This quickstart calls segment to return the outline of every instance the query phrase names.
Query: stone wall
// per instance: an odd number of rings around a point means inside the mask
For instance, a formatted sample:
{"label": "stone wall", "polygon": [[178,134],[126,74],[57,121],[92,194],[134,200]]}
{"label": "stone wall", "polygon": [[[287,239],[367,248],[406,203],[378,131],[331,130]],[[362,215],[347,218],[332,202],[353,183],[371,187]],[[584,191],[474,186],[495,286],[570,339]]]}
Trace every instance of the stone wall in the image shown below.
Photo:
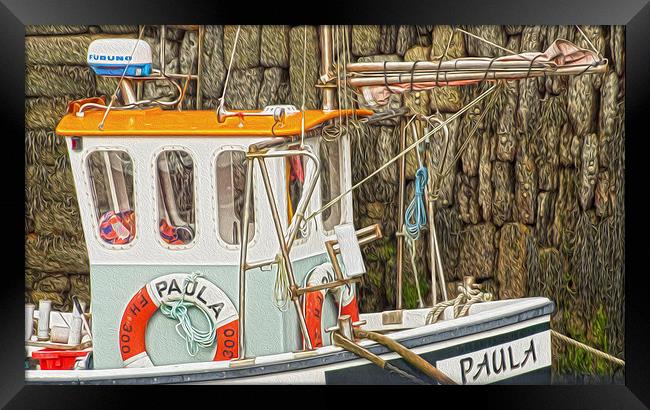
{"label": "stone wall", "polygon": [[[581,26],[591,43],[611,62],[607,74],[521,80],[501,86],[489,111],[484,102],[450,126],[450,156],[454,155],[474,127],[476,131],[451,173],[443,178],[435,217],[449,294],[455,295],[454,283],[466,275],[475,275],[498,299],[537,295],[549,297],[557,304],[552,326],[561,332],[616,355],[623,357],[624,247],[624,115],[625,73],[624,28],[615,26]],[[138,26],[27,26],[26,49],[26,301],[49,297],[57,308],[69,309],[71,293],[88,298],[88,263],[65,146],[52,132],[71,98],[111,94],[116,82],[95,77],[85,65],[86,46],[95,38],[120,36],[137,37]],[[312,26],[244,26],[227,88],[230,107],[250,109],[283,102],[301,106],[303,86],[303,39],[307,37],[305,67],[307,109],[320,107],[320,91],[314,87],[319,71],[318,27]],[[380,222],[387,238],[364,248],[369,273],[361,290],[363,310],[391,308],[395,302],[395,233],[398,228],[397,214],[398,172],[397,163],[377,176],[377,181],[354,192],[356,226]],[[503,55],[503,51],[456,32],[453,37],[448,26],[352,26],[350,31],[352,61],[411,61],[432,59],[446,52],[448,57]],[[591,47],[574,26],[471,26],[463,28],[513,51],[542,51],[556,38],[566,38],[585,48]],[[223,87],[237,26],[207,26],[204,41],[203,108],[214,108]],[[396,121],[384,121],[353,139],[353,181],[359,181],[398,152],[399,132]],[[393,105],[405,105],[418,113],[450,115],[485,89],[484,85],[413,93],[393,98]],[[166,70],[183,73],[196,69],[197,39],[195,32],[167,30]],[[556,345],[555,368],[562,371],[613,373],[614,369],[584,353]],[[422,295],[429,301],[427,237],[418,242],[416,263]],[[415,307],[417,302],[411,263],[405,263],[404,306]],[[416,158],[407,156],[407,196],[412,197]],[[165,83],[146,86],[145,96],[167,96],[170,91]],[[159,30],[149,26],[143,34],[157,56]],[[196,88],[190,84],[184,106],[191,109],[196,104]],[[440,158],[441,142],[435,139],[429,148],[432,158]]]}

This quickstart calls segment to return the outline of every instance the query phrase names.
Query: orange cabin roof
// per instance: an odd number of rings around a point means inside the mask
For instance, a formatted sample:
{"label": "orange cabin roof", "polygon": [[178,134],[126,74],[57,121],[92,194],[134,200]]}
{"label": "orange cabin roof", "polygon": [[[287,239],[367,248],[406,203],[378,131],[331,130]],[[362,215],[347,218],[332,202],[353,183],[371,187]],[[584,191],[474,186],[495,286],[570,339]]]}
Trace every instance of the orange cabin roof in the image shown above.
{"label": "orange cabin roof", "polygon": [[[98,128],[104,114],[104,109],[92,109],[85,112],[83,117],[77,117],[73,108],[64,116],[56,127],[56,134],[63,136],[234,136],[300,136],[302,116],[300,112],[286,115],[283,126],[276,125],[272,116],[260,116],[244,117],[242,128],[238,117],[228,117],[223,124],[218,122],[216,111],[212,110],[181,111],[154,109],[110,111],[105,121],[103,131]],[[309,130],[329,120],[341,116],[348,116],[353,114],[352,110],[334,110],[330,111],[314,110],[305,110],[305,130]],[[370,116],[373,112],[368,110],[355,110],[358,116]],[[260,112],[247,110],[237,112]]]}

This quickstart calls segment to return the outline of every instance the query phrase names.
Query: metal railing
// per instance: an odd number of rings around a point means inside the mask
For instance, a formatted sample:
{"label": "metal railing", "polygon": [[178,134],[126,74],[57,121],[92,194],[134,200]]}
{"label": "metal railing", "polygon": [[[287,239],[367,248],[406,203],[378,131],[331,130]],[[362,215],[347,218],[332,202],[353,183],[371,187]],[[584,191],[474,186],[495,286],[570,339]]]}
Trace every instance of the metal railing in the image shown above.
{"label": "metal railing", "polygon": [[[250,209],[252,198],[252,187],[254,175],[254,162],[258,163],[272,216],[281,254],[284,261],[289,282],[292,303],[298,316],[299,325],[307,350],[313,349],[304,315],[300,303],[300,297],[306,293],[334,288],[350,283],[359,281],[359,278],[348,278],[344,277],[338,264],[336,256],[340,251],[337,241],[327,241],[325,245],[335,271],[336,279],[329,283],[316,286],[301,287],[297,285],[292,264],[289,255],[301,225],[306,222],[305,213],[319,179],[321,167],[319,159],[307,146],[301,146],[296,149],[289,149],[290,142],[283,138],[276,138],[250,146],[246,156],[247,168],[244,203],[244,210],[241,224],[242,228],[239,268],[239,348],[237,360],[246,360],[245,334],[246,312],[246,272],[251,269],[270,265],[278,261],[273,259],[251,262],[247,261]],[[292,156],[304,156],[313,161],[314,167],[312,173],[307,175],[306,183],[287,233],[284,232],[274,193],[265,160],[269,158],[286,158]],[[381,237],[381,231],[378,224],[358,230],[356,234],[360,244],[364,244]]]}

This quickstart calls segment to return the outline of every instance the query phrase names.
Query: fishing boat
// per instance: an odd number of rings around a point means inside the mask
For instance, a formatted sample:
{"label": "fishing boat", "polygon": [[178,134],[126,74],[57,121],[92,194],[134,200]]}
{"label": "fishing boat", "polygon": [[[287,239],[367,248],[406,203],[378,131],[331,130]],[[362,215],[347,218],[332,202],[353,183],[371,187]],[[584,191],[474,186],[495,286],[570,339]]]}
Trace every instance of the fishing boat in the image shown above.
{"label": "fishing boat", "polygon": [[[576,75],[602,72],[608,63],[596,54],[560,40],[544,53],[526,53],[500,58],[443,60],[425,63],[351,63],[323,51],[323,108],[316,111],[290,105],[273,105],[260,110],[229,111],[225,105],[228,76],[218,110],[165,109],[179,107],[186,89],[174,81],[198,79],[198,74],[182,76],[152,69],[149,45],[139,39],[95,42],[89,50],[89,62],[97,74],[118,78],[117,88],[110,100],[95,97],[71,102],[55,133],[66,139],[90,264],[91,288],[90,314],[80,311],[89,323],[87,353],[71,370],[26,369],[26,382],[36,384],[150,384],[173,383],[214,384],[253,383],[322,384],[426,384],[551,383],[551,300],[539,297],[495,301],[471,276],[457,284],[458,297],[448,298],[433,219],[421,197],[405,210],[401,202],[399,218],[406,228],[398,238],[400,249],[421,230],[430,234],[432,297],[431,304],[408,310],[401,305],[401,257],[398,263],[398,304],[393,310],[360,313],[358,287],[366,271],[361,247],[383,236],[381,226],[354,227],[351,191],[381,171],[382,167],[357,183],[352,182],[350,134],[341,129],[347,124],[375,121],[394,114],[338,103],[336,93],[344,87],[357,88],[371,107],[384,105],[389,94],[441,86],[512,80],[544,75]],[[493,92],[494,86],[448,118],[413,118],[429,124],[408,148],[402,139],[400,153],[387,164],[401,161],[401,195],[403,203],[405,154],[432,137],[445,134],[446,126]],[[171,80],[180,94],[172,102],[139,99],[138,83]],[[321,26],[324,50],[331,50],[331,27]],[[341,131],[331,139],[333,125]],[[236,36],[229,64],[235,56]]]}

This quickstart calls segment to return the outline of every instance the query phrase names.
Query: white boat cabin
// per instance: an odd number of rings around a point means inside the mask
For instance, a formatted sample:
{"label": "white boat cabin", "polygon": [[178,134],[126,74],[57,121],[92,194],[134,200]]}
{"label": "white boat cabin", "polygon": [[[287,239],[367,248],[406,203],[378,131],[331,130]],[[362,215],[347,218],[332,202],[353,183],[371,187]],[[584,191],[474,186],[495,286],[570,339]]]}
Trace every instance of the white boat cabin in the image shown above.
{"label": "white boat cabin", "polygon": [[[280,125],[269,116],[230,118],[219,124],[215,111],[177,111],[156,109],[111,111],[100,130],[104,109],[91,109],[79,112],[84,101],[70,104],[70,112],[58,123],[57,134],[66,137],[90,262],[95,369],[122,367],[119,330],[122,313],[132,297],[150,281],[165,274],[198,272],[224,292],[235,307],[239,306],[239,285],[238,274],[247,150],[251,144],[274,138],[300,139],[303,114],[297,110],[286,116]],[[248,356],[279,353],[300,350],[303,343],[294,309],[279,311],[273,302],[276,269],[273,265],[247,271],[246,276],[246,307],[245,342]],[[328,260],[324,243],[332,239],[334,226],[352,221],[352,197],[347,194],[341,201],[309,221],[300,229],[290,253],[297,281],[303,281],[308,270]],[[351,186],[350,145],[347,135],[330,142],[312,135],[304,141],[320,159],[321,175],[305,214],[310,214]],[[306,176],[315,166],[306,156],[266,159],[272,188],[285,233],[301,193]],[[277,257],[279,245],[261,174],[255,164],[249,227],[248,261],[268,260]],[[175,333],[175,322],[158,314],[153,316],[146,329],[146,349],[154,364],[169,364],[213,359],[214,351],[202,351],[194,358],[186,354],[185,341]],[[343,112],[314,110],[304,112],[305,129],[310,132]],[[334,324],[333,306],[331,318],[324,320]]]}

